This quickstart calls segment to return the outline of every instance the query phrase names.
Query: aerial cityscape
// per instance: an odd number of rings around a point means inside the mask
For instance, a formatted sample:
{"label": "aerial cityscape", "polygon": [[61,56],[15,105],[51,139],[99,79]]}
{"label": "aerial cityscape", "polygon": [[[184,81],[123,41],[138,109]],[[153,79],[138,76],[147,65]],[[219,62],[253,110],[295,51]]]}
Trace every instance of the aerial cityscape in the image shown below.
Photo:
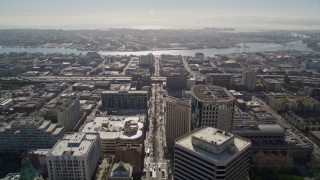
{"label": "aerial cityscape", "polygon": [[[238,6],[242,26],[229,20],[237,15],[222,14],[221,18],[229,25],[203,21],[198,21],[201,16],[196,13],[193,18],[187,13],[191,5],[197,12],[210,13],[210,6],[218,12],[229,9],[231,2],[206,1],[201,5],[189,0],[182,4],[175,1],[166,9],[167,0],[162,3],[141,0],[123,7],[120,2],[109,2],[118,12],[107,6],[108,3],[98,1],[99,7],[80,0],[73,10],[67,11],[70,1],[62,2],[61,7],[54,2],[48,4],[34,0],[29,0],[35,7],[23,1],[18,7],[17,0],[10,2],[0,1],[0,70],[0,180],[141,180],[175,179],[180,180],[216,179],[237,180],[301,180],[320,179],[320,28],[317,24],[320,10],[320,1],[312,0],[307,5],[295,0],[285,11],[292,19],[286,19],[280,12],[283,3],[266,7],[274,10],[274,22],[261,21],[261,29],[254,19],[266,14],[262,5],[270,5],[264,1],[257,4],[250,0],[244,0],[245,5],[236,3],[231,10]],[[98,13],[105,10],[110,14],[100,16],[118,19],[117,25],[113,19],[104,26],[102,21],[93,18],[91,23],[84,18],[81,26],[75,23],[82,17],[72,13]],[[161,13],[168,13],[172,19],[151,21],[152,18],[159,18]],[[146,21],[130,20],[143,14],[147,8]],[[179,15],[190,18],[190,26],[186,25]],[[246,8],[253,9],[250,16],[241,14]],[[74,18],[75,22],[64,24],[69,18]],[[250,26],[243,21],[253,21]],[[47,20],[42,22],[42,14]],[[128,19],[122,19],[125,14]],[[175,7],[177,14],[173,13]]]}

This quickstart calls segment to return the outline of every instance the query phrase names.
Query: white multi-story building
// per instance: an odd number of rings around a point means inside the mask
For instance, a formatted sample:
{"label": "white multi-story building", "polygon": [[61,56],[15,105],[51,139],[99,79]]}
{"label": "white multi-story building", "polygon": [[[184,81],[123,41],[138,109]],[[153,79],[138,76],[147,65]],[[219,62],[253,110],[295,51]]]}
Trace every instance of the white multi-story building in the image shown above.
{"label": "white multi-story building", "polygon": [[58,179],[81,180],[90,180],[93,176],[99,161],[101,151],[100,148],[100,139],[98,133],[67,133],[63,138],[59,140],[46,156],[49,179]]}
{"label": "white multi-story building", "polygon": [[244,87],[248,90],[254,90],[256,86],[257,75],[257,71],[253,70],[244,70],[242,74],[242,83]]}
{"label": "white multi-story building", "polygon": [[143,55],[139,57],[139,65],[148,66],[153,66],[154,62],[154,57],[152,53],[147,54],[149,55]]}
{"label": "white multi-story building", "polygon": [[138,115],[136,116],[117,116],[97,117],[91,122],[87,123],[82,130],[82,132],[94,132],[100,134],[101,144],[101,148],[102,152],[107,153],[114,153],[116,150],[118,145],[138,144],[142,144],[144,139],[144,132],[143,134],[144,129],[145,115]]}
{"label": "white multi-story building", "polygon": [[0,127],[0,153],[19,153],[23,151],[27,151],[37,149],[43,149],[52,148],[57,141],[64,135],[64,127],[57,124],[54,124],[49,121],[45,120],[41,117],[22,117],[24,118],[19,118],[11,122]]}
{"label": "white multi-story building", "polygon": [[177,139],[175,143],[174,158],[174,178],[178,180],[183,179],[218,179],[239,180],[246,179],[248,173],[250,157],[250,152],[251,144],[250,140],[243,138],[221,130],[210,127],[203,127]]}
{"label": "white multi-story building", "polygon": [[166,139],[167,145],[173,147],[175,139],[190,132],[191,128],[191,107],[190,102],[172,97],[167,97],[166,100],[166,110],[165,119]]}
{"label": "white multi-story building", "polygon": [[192,96],[191,101],[191,129],[193,130],[200,127],[205,126],[210,126],[218,128],[227,131],[231,131],[234,111],[235,99],[227,89],[222,87],[217,86],[201,85],[196,85],[192,87],[191,92]]}

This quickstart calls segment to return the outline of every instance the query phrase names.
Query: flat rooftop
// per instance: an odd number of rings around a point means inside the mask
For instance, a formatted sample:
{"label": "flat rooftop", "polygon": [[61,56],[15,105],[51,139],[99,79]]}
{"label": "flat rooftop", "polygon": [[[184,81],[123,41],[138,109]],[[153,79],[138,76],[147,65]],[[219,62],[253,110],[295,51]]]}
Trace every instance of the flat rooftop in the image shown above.
{"label": "flat rooftop", "polygon": [[235,99],[231,93],[225,88],[217,86],[207,85],[196,85],[192,87],[191,91],[192,95],[200,101],[209,102],[213,102],[218,101],[220,102],[233,100]]}
{"label": "flat rooftop", "polygon": [[36,127],[38,127],[44,122],[44,118],[42,117],[19,117],[21,118],[17,118],[9,123],[10,125],[10,127],[15,128],[19,128],[23,126],[28,126],[32,125]]}
{"label": "flat rooftop", "polygon": [[[236,157],[241,153],[247,149],[250,148],[251,144],[250,140],[234,135],[228,132],[223,131],[212,127],[203,127],[205,128],[200,128],[195,131],[189,134],[177,139],[176,144],[207,158],[211,159],[213,161],[223,163],[228,163]],[[204,141],[204,143],[200,142],[195,142],[194,140],[195,138]]]}
{"label": "flat rooftop", "polygon": [[[123,139],[135,139],[140,137],[143,135],[143,131],[145,116],[141,115],[138,115],[134,116],[114,116],[96,117],[92,122],[88,122],[84,127],[82,131],[83,132],[95,132],[100,134],[100,138],[103,140],[104,139],[114,139],[118,138]],[[131,123],[137,125],[137,131],[130,133],[126,133],[124,130],[125,123],[129,121],[133,122]]]}
{"label": "flat rooftop", "polygon": [[66,133],[63,138],[58,141],[48,154],[50,156],[65,156],[63,155],[70,156],[84,156],[88,153],[94,142],[98,137],[100,135],[89,133],[91,134],[81,133]]}

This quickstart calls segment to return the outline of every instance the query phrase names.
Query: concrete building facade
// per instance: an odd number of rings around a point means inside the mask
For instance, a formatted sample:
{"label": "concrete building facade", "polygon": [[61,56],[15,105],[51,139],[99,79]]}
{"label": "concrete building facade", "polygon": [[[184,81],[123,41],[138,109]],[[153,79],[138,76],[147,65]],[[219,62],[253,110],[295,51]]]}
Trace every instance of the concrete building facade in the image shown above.
{"label": "concrete building facade", "polygon": [[47,160],[47,167],[48,171],[49,179],[72,179],[74,180],[79,179],[84,180],[88,180],[92,179],[97,166],[99,161],[101,151],[100,148],[100,141],[98,133],[67,133],[63,138],[59,140],[46,156]]}
{"label": "concrete building facade", "polygon": [[75,126],[78,122],[81,117],[82,114],[80,106],[80,102],[79,97],[74,98],[76,99],[66,99],[62,101],[64,101],[61,105],[57,107],[57,120],[59,125],[64,126],[66,131],[72,131]]}
{"label": "concrete building facade", "polygon": [[167,146],[173,147],[175,139],[190,132],[191,128],[191,106],[190,102],[172,97],[167,97],[166,100],[165,120],[166,138]]}

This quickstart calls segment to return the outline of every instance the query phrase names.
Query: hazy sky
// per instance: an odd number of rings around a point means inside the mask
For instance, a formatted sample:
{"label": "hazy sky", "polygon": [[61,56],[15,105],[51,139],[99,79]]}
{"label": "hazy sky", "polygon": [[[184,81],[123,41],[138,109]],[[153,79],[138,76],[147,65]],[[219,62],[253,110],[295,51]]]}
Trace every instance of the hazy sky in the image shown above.
{"label": "hazy sky", "polygon": [[0,0],[0,28],[59,28],[70,29],[103,28],[119,27],[134,28],[182,28],[223,27],[248,28],[277,29],[320,29],[320,0]]}

